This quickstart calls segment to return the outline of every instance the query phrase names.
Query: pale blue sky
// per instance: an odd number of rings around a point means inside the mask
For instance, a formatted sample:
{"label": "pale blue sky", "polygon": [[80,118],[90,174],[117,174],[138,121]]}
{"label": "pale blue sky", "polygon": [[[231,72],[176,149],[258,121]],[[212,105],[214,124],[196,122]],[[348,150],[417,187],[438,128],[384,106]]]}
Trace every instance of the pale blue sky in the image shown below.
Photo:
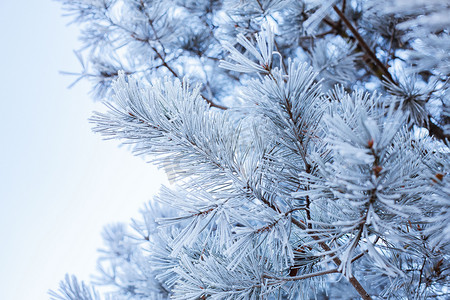
{"label": "pale blue sky", "polygon": [[95,271],[97,248],[101,246],[100,232],[105,224],[117,221],[126,221],[137,216],[139,208],[155,194],[165,175],[139,158],[131,156],[127,149],[117,147],[117,141],[103,141],[101,137],[91,132],[91,125],[87,120],[93,110],[104,109],[100,103],[93,103],[87,94],[90,85],[83,81],[71,89],[66,88],[75,78],[60,75],[58,71],[79,71],[80,66],[72,51],[80,46],[77,40],[78,28],[74,26],[66,27],[69,19],[61,17],[62,12],[59,4],[50,0],[28,0],[24,1],[0,1],[0,108],[1,118],[0,135],[1,139],[0,156],[0,299],[28,299],[39,300],[48,299],[47,290],[56,288],[66,272],[78,275],[86,281]]}

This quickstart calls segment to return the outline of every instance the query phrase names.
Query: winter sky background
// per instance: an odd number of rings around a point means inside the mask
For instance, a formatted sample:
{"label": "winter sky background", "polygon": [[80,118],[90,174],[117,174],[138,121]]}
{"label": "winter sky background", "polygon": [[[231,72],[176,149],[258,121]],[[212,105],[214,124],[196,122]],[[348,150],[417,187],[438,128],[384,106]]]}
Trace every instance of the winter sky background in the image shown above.
{"label": "winter sky background", "polygon": [[67,89],[74,77],[60,75],[59,71],[80,71],[80,65],[72,51],[80,47],[77,25],[67,26],[70,18],[62,18],[61,4],[51,0],[1,1],[0,3],[0,91],[1,117],[0,136],[2,140],[0,150],[0,299],[29,299],[38,300],[49,299],[47,293],[49,289],[56,289],[66,273],[75,274],[82,280],[89,281],[96,270],[97,249],[102,246],[101,232],[104,225],[115,222],[128,222],[131,217],[139,217],[138,211],[158,190],[161,183],[166,181],[165,174],[137,157],[132,156],[125,147],[119,148],[117,141],[104,141],[99,135],[92,133],[88,120],[93,110],[103,110],[103,104],[93,102],[88,94],[90,84],[83,80],[71,89]]}

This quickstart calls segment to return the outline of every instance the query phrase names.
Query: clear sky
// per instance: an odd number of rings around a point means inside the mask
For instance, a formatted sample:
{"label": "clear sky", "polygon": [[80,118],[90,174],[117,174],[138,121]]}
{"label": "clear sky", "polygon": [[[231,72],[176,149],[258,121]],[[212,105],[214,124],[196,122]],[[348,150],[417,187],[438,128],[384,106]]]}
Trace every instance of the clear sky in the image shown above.
{"label": "clear sky", "polygon": [[22,1],[0,1],[0,114],[0,279],[0,299],[9,300],[31,299],[35,300],[48,299],[47,289],[55,289],[66,273],[77,274],[81,279],[89,281],[89,275],[95,272],[97,250],[102,244],[100,234],[105,224],[119,221],[128,222],[131,217],[137,217],[139,208],[157,192],[161,182],[165,181],[165,174],[137,157],[132,156],[126,148],[118,148],[118,141],[103,141],[101,137],[91,132],[91,125],[87,121],[93,110],[103,110],[101,103],[94,103],[87,94],[91,86],[83,81],[70,90],[66,88],[75,78],[60,75],[58,71],[80,71],[80,66],[72,51],[80,46],[77,40],[78,30],[75,25],[66,26],[70,19],[61,17],[62,11],[59,3],[49,0],[26,0]]}

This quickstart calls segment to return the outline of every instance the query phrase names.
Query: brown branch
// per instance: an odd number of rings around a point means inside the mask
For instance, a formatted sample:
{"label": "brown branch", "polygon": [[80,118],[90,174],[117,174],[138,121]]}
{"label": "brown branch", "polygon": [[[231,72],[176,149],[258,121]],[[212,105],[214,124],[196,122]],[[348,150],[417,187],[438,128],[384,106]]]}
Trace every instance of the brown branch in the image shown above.
{"label": "brown branch", "polygon": [[166,52],[165,48],[154,26],[154,19],[153,21],[147,11],[144,11],[146,5],[145,4],[143,0],[141,0],[140,3],[140,5],[142,9],[141,11],[143,11],[148,20],[148,22],[155,36],[156,41],[158,42],[162,49],[165,57]]}
{"label": "brown branch", "polygon": [[[274,203],[272,203],[262,195],[260,196],[262,197],[255,197],[260,200],[267,206],[278,213],[282,213],[281,209]],[[255,194],[256,194],[254,190],[250,187],[250,190]]]}
{"label": "brown branch", "polygon": [[422,279],[423,273],[426,263],[426,256],[423,261],[422,268],[421,266],[419,277],[418,289],[420,289],[421,283],[422,285]]}
{"label": "brown branch", "polygon": [[207,98],[203,95],[201,95],[202,98],[212,107],[213,107],[223,110],[227,110],[228,108],[228,107],[218,104]]}
{"label": "brown branch", "polygon": [[[309,195],[307,195],[306,198],[306,215],[307,225],[308,229],[312,229],[312,225],[311,222],[312,218],[311,217],[311,213],[310,209],[311,201]],[[307,164],[306,167],[306,173],[310,174],[311,172],[311,168],[310,164]],[[309,190],[309,186],[307,186],[306,189]]]}
{"label": "brown branch", "polygon": [[366,250],[364,251],[358,255],[354,257],[351,261],[351,263],[352,263],[356,261],[365,255],[368,251]]}
{"label": "brown branch", "polygon": [[390,80],[393,81],[392,77],[385,65],[379,60],[375,54],[367,44],[356,29],[342,12],[335,4],[333,8],[340,18],[351,32],[358,43],[365,53],[371,58],[378,70],[376,73],[379,78],[382,79],[382,74]]}
{"label": "brown branch", "polygon": [[179,76],[167,63],[164,58],[154,46],[151,46],[151,48],[155,53],[161,61],[163,66],[167,68],[174,76],[174,77],[179,78]]}
{"label": "brown branch", "polygon": [[[351,260],[351,264],[352,263],[356,261],[362,257],[367,253],[368,253],[368,250],[364,250],[363,252],[356,256]],[[380,238],[378,235],[372,244],[373,244],[373,245],[377,243]]]}

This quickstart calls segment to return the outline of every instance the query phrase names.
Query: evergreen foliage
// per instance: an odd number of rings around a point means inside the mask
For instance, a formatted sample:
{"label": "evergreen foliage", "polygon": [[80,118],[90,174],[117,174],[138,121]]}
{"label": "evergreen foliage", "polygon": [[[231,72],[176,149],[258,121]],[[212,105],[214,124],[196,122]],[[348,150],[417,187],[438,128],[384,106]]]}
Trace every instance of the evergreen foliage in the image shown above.
{"label": "evergreen foliage", "polygon": [[132,144],[134,151],[167,171],[174,187],[163,187],[159,195],[142,210],[142,218],[128,226],[118,224],[106,227],[104,237],[107,247],[100,258],[98,284],[111,286],[103,296],[74,277],[67,277],[59,291],[50,292],[53,299],[447,299],[449,294],[450,204],[449,153],[450,115],[450,18],[450,0],[353,0],[247,0],[243,1],[141,0],[60,0],[68,13],[82,28],[83,49],[77,52],[83,67],[79,77],[93,81],[93,98],[105,101],[107,109],[92,116],[93,129],[106,137]]}

